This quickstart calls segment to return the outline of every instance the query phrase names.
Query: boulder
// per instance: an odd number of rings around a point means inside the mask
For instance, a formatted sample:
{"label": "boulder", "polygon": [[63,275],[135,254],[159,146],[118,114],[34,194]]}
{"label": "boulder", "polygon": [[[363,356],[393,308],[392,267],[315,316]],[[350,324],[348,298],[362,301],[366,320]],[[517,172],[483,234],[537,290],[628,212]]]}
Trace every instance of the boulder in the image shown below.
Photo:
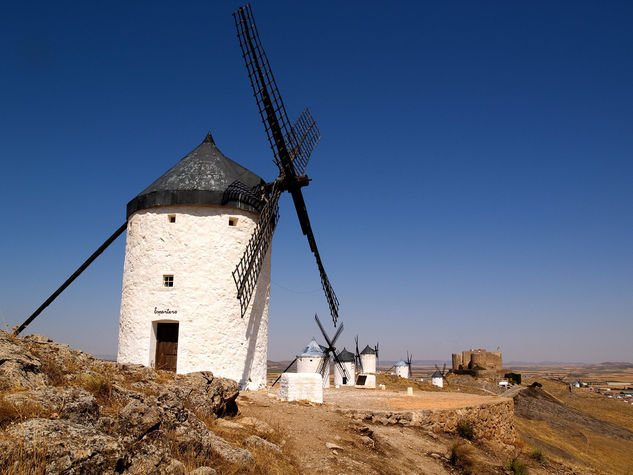
{"label": "boulder", "polygon": [[241,425],[250,427],[254,429],[258,434],[266,436],[270,436],[274,433],[274,429],[270,425],[263,421],[259,419],[252,417],[242,417],[239,422]]}
{"label": "boulder", "polygon": [[19,344],[17,340],[8,333],[0,331],[0,390],[7,390],[17,388],[36,388],[44,385],[46,381],[45,377],[41,372],[41,362],[29,351]]}
{"label": "boulder", "polygon": [[222,378],[215,378],[211,372],[205,371],[201,372],[190,373],[186,375],[178,375],[166,384],[167,389],[181,399],[186,401],[189,407],[193,408],[198,413],[208,416],[233,416],[237,414],[237,406],[235,400],[239,394],[237,382]]}
{"label": "boulder", "polygon": [[210,452],[220,457],[226,461],[241,466],[250,466],[254,464],[254,460],[251,454],[248,450],[234,447],[226,441],[210,431],[205,440],[205,445]]}
{"label": "boulder", "polygon": [[6,431],[6,437],[0,443],[0,464],[4,467],[12,467],[21,473],[42,472],[49,474],[66,473],[75,473],[98,474],[112,471],[121,464],[124,449],[117,439],[104,434],[91,427],[60,419],[52,420],[36,418],[30,419],[10,427]]}
{"label": "boulder", "polygon": [[266,440],[256,435],[252,435],[245,439],[244,443],[246,446],[253,447],[261,448],[275,452],[280,455],[282,452],[281,448],[277,445]]}
{"label": "boulder", "polygon": [[38,406],[42,409],[41,414],[55,415],[78,423],[91,423],[95,422],[99,415],[99,407],[94,396],[80,387],[55,387],[45,386],[36,389],[10,394],[5,396],[5,400],[15,405],[16,407],[30,405],[32,410]]}

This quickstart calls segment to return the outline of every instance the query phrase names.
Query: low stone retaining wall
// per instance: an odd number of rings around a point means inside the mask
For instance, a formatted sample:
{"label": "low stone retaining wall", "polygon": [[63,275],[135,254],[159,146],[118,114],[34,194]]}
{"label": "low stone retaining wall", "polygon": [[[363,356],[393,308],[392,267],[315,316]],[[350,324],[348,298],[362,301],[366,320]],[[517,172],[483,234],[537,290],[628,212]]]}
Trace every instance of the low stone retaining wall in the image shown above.
{"label": "low stone retaining wall", "polygon": [[478,439],[490,439],[509,444],[515,442],[515,433],[513,421],[514,413],[514,400],[505,398],[498,402],[486,403],[476,406],[453,409],[398,411],[380,411],[349,409],[339,409],[338,412],[357,420],[376,423],[380,423],[384,425],[397,424],[408,426],[423,427],[434,432],[457,432],[457,423],[461,420],[471,421],[473,425],[474,437]]}

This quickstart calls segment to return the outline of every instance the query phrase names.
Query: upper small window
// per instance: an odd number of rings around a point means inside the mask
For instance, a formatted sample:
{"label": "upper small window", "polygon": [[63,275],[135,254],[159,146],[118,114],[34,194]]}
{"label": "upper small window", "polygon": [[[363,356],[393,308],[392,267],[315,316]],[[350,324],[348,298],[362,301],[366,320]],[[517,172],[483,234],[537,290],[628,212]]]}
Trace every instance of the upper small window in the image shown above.
{"label": "upper small window", "polygon": [[164,287],[173,287],[174,283],[174,276],[172,275],[164,275],[163,277],[163,281]]}
{"label": "upper small window", "polygon": [[230,217],[229,220],[229,226],[236,226],[238,221],[238,218],[234,217]]}
{"label": "upper small window", "polygon": [[176,215],[168,215],[168,221],[171,223],[175,223],[176,221]]}

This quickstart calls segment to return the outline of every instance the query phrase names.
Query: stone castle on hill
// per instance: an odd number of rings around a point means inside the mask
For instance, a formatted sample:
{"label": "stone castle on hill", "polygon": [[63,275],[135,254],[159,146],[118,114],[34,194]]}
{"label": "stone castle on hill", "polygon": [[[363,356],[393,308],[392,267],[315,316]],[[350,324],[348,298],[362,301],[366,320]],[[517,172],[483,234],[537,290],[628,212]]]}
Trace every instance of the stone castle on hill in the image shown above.
{"label": "stone castle on hill", "polygon": [[466,372],[471,371],[481,372],[484,371],[497,372],[503,370],[502,359],[502,353],[499,351],[490,352],[484,349],[472,349],[452,354],[452,366],[453,372],[458,372],[462,371]]}

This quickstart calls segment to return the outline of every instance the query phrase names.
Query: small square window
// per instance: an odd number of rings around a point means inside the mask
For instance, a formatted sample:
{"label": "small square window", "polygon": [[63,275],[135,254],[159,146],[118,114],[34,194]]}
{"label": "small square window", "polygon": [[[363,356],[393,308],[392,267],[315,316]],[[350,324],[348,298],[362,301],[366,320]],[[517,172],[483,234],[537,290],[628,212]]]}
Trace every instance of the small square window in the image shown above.
{"label": "small square window", "polygon": [[176,216],[174,215],[168,215],[168,221],[171,223],[175,223],[176,221]]}
{"label": "small square window", "polygon": [[163,281],[164,287],[173,287],[174,283],[174,276],[172,275],[164,275],[163,277]]}
{"label": "small square window", "polygon": [[238,218],[234,217],[230,217],[229,220],[229,226],[236,226],[238,221]]}

